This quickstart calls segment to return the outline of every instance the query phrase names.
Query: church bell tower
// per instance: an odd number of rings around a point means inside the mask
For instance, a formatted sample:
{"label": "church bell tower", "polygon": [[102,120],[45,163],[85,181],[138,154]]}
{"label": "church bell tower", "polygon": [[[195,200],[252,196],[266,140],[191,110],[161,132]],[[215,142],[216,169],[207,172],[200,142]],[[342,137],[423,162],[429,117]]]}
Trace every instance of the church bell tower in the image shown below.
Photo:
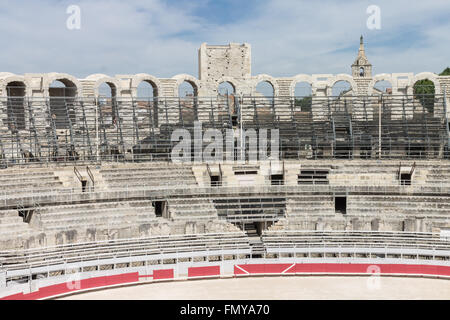
{"label": "church bell tower", "polygon": [[372,65],[368,60],[365,54],[364,44],[363,40],[363,36],[361,34],[360,41],[360,46],[359,50],[358,55],[355,61],[352,65],[352,75],[354,79],[361,78],[371,78],[372,76]]}

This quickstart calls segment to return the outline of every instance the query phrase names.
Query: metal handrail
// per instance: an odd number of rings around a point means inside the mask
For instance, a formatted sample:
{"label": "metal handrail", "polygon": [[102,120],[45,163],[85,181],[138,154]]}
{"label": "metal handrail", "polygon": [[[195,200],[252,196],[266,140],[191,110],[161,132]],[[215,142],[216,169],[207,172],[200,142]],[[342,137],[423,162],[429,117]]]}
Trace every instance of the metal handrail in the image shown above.
{"label": "metal handrail", "polygon": [[86,170],[88,174],[88,175],[90,178],[92,183],[92,187],[93,189],[95,188],[95,184],[94,177],[89,167],[90,166],[86,166]]}

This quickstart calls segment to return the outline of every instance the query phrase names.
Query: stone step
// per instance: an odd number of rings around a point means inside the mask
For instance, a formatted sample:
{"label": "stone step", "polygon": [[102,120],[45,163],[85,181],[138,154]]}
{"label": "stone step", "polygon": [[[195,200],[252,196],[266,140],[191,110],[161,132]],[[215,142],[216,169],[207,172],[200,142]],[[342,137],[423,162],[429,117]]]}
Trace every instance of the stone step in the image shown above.
{"label": "stone step", "polygon": [[150,216],[154,216],[154,209],[147,207],[140,208],[112,208],[98,209],[78,211],[43,213],[40,215],[42,223],[50,220],[63,220],[69,217],[74,216],[82,218],[87,216],[90,217],[98,217],[96,216],[105,217],[109,217],[115,214],[125,216],[129,216],[134,217],[141,214],[147,214]]}
{"label": "stone step", "polygon": [[81,215],[75,216],[49,217],[45,220],[42,220],[44,230],[50,227],[58,227],[63,228],[68,226],[72,226],[76,228],[83,223],[88,223],[92,225],[103,225],[107,226],[113,223],[119,222],[124,224],[137,225],[143,221],[147,221],[150,222],[155,220],[155,216],[150,216],[146,219],[136,213],[134,214],[124,214],[123,212],[115,213],[110,213],[107,215],[89,215],[91,216]]}
{"label": "stone step", "polygon": [[134,201],[112,202],[96,202],[92,203],[78,204],[60,205],[54,206],[40,207],[39,211],[43,214],[46,213],[50,213],[54,212],[58,213],[78,211],[82,211],[88,209],[96,209],[126,207],[124,208],[132,207],[130,208],[139,207],[152,207],[152,201],[148,200],[143,200],[141,201]]}
{"label": "stone step", "polygon": [[40,179],[46,177],[55,177],[54,172],[50,171],[34,171],[34,169],[30,170],[24,170],[19,171],[17,170],[11,171],[12,170],[5,171],[1,171],[0,169],[0,181],[3,181],[3,179],[27,178],[32,179]]}
{"label": "stone step", "polygon": [[4,226],[10,224],[24,224],[23,220],[22,216],[21,218],[18,214],[16,216],[12,216],[4,217],[0,218],[0,226]]}

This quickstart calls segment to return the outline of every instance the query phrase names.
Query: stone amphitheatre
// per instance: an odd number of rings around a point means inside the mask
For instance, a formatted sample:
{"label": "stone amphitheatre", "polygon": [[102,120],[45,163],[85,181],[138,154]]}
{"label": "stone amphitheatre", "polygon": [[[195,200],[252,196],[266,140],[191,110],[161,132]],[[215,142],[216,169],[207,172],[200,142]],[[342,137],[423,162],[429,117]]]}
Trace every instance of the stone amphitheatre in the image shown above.
{"label": "stone amphitheatre", "polygon": [[[202,44],[199,50],[199,76],[181,74],[168,78],[158,78],[150,74],[116,75],[93,74],[83,79],[64,73],[24,74],[0,73],[0,299],[42,299],[107,287],[140,284],[162,286],[182,280],[215,278],[220,283],[258,275],[278,277],[321,275],[321,281],[352,275],[353,286],[370,276],[426,277],[431,279],[410,279],[422,290],[416,296],[450,298],[447,281],[450,277],[450,77],[429,72],[381,74],[373,75],[362,38],[350,74],[300,74],[290,77],[273,77],[267,74],[251,75],[251,48],[249,44],[210,45]],[[203,131],[233,132],[231,158],[205,162],[193,161],[198,150],[194,147],[183,162],[173,161],[174,131],[181,128],[193,133],[199,123]],[[270,151],[270,157],[253,161],[244,131],[278,130],[279,149]],[[433,94],[417,94],[414,90],[416,82],[426,79],[433,83]],[[270,93],[260,93],[260,83],[268,85]],[[297,95],[299,84],[309,91],[303,95]],[[405,277],[391,287],[405,287]],[[182,94],[183,85],[189,87],[189,93]],[[225,82],[227,94],[220,89]],[[313,297],[322,298],[318,290]],[[201,149],[211,142],[205,140]],[[316,277],[306,277],[305,283]]]}

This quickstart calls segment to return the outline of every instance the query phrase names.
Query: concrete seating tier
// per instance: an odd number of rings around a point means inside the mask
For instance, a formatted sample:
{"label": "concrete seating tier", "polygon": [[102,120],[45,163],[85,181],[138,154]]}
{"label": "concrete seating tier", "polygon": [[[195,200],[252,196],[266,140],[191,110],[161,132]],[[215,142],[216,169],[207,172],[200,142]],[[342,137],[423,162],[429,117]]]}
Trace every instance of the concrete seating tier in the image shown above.
{"label": "concrete seating tier", "polygon": [[1,184],[0,195],[7,195],[28,193],[32,190],[35,192],[42,192],[43,189],[49,190],[61,188],[63,186],[61,182],[51,169],[28,168],[21,170],[16,169],[12,170],[8,169],[0,170],[0,182]]}
{"label": "concrete seating tier", "polygon": [[350,196],[347,200],[347,213],[356,215],[366,213],[373,213],[375,214],[384,213],[413,215],[428,216],[441,216],[446,217],[450,211],[450,203],[448,197],[426,196],[387,196]]}
{"label": "concrete seating tier", "polygon": [[116,225],[126,225],[147,223],[155,220],[154,208],[151,201],[132,201],[128,202],[117,202],[99,203],[79,204],[41,207],[38,212],[42,226],[46,230],[59,230],[76,229],[86,227],[98,227]]}
{"label": "concrete seating tier", "polygon": [[238,197],[215,197],[213,201],[218,213],[218,215],[229,220],[232,219],[248,218],[265,217],[275,217],[284,216],[286,209],[286,198],[275,194],[273,195],[263,195],[259,194],[249,195],[245,194]]}
{"label": "concrete seating tier", "polygon": [[450,241],[447,239],[441,239],[438,234],[424,233],[398,232],[348,231],[338,231],[334,232],[322,231],[297,231],[265,231],[262,236],[263,243],[267,247],[287,247],[295,245],[300,248],[305,247],[321,246],[323,247],[337,245],[344,247],[366,246],[377,247],[409,247],[429,249],[433,248],[437,250],[450,250]]}
{"label": "concrete seating tier", "polygon": [[52,189],[57,189],[62,187],[62,183],[59,181],[55,180],[53,181],[37,181],[35,180],[27,182],[20,182],[16,180],[16,182],[12,182],[6,185],[3,185],[8,189],[4,190],[7,191],[6,194],[11,194],[11,191],[17,191],[21,193],[24,193],[20,191],[28,192],[32,190],[39,192],[41,188]]}
{"label": "concrete seating tier", "polygon": [[217,218],[217,211],[214,205],[211,200],[207,199],[195,198],[189,198],[185,199],[177,199],[169,200],[168,204],[170,213],[172,218],[177,219],[183,218],[188,219],[211,218]]}
{"label": "concrete seating tier", "polygon": [[29,179],[44,177],[54,177],[54,175],[53,171],[35,171],[35,169],[31,169],[15,170],[0,170],[0,177],[3,181],[3,179],[22,178],[31,178]]}
{"label": "concrete seating tier", "polygon": [[28,236],[36,233],[36,231],[32,229],[29,225],[23,222],[23,218],[19,216],[18,210],[0,210],[0,239],[17,238],[23,236]]}
{"label": "concrete seating tier", "polygon": [[324,195],[309,195],[305,196],[291,196],[287,198],[286,206],[286,210],[287,216],[318,214],[325,216],[328,215],[335,215],[334,203],[334,199],[332,196]]}
{"label": "concrete seating tier", "polygon": [[128,167],[109,169],[102,169],[100,172],[105,182],[112,188],[131,186],[144,186],[142,185],[150,186],[171,185],[175,186],[180,185],[195,185],[197,184],[191,167],[183,166],[165,165],[167,166],[139,167]]}
{"label": "concrete seating tier", "polygon": [[450,166],[444,166],[440,167],[434,167],[429,169],[427,173],[425,183],[428,184],[450,184]]}
{"label": "concrete seating tier", "polygon": [[232,232],[228,233],[217,233],[199,234],[159,236],[135,239],[127,239],[80,243],[35,249],[21,250],[0,251],[0,257],[6,269],[15,269],[23,267],[25,264],[35,266],[44,265],[49,261],[57,261],[68,259],[72,262],[83,261],[87,261],[92,257],[93,259],[124,256],[143,255],[147,255],[151,260],[151,255],[187,252],[206,251],[229,249],[234,250],[241,249],[250,250],[248,239],[243,232]]}

